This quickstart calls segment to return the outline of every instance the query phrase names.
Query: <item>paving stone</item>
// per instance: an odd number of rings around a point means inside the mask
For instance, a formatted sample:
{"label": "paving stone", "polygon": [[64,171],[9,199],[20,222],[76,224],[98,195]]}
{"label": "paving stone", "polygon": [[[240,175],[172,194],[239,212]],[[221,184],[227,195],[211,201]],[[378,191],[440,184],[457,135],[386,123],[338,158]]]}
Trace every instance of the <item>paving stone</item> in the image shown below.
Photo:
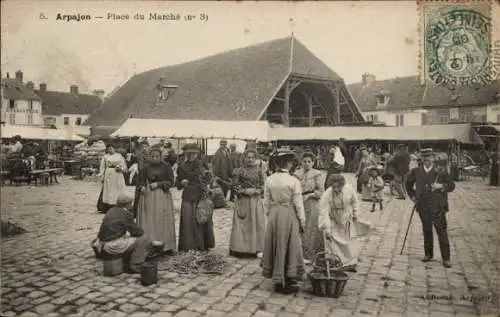
{"label": "paving stone", "polygon": [[35,307],[34,310],[38,313],[44,315],[53,311],[57,308],[57,306],[49,303],[45,303]]}
{"label": "paving stone", "polygon": [[196,317],[200,316],[200,313],[192,311],[187,310],[183,310],[174,315],[176,316],[174,317]]}
{"label": "paving stone", "polygon": [[227,313],[225,312],[214,310],[208,310],[205,314],[204,316],[211,317],[222,317],[227,315]]}
{"label": "paving stone", "polygon": [[124,304],[120,306],[119,305],[119,310],[121,311],[129,314],[134,312],[140,308],[136,305],[132,304]]}

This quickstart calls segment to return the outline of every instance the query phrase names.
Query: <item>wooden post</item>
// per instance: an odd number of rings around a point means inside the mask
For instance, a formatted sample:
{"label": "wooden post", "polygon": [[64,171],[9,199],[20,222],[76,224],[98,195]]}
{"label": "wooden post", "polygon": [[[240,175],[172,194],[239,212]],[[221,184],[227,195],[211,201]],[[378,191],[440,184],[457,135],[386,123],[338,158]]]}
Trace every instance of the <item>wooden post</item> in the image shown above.
{"label": "wooden post", "polygon": [[283,123],[285,127],[289,127],[290,125],[289,115],[290,103],[290,89],[289,82],[288,80],[285,84],[284,99],[284,106]]}
{"label": "wooden post", "polygon": [[335,110],[336,112],[335,116],[336,124],[340,124],[340,96],[339,87],[336,87],[335,92]]}
{"label": "wooden post", "polygon": [[308,106],[308,117],[309,127],[312,127],[313,125],[313,111],[312,98],[309,93],[308,95],[307,93],[306,97]]}

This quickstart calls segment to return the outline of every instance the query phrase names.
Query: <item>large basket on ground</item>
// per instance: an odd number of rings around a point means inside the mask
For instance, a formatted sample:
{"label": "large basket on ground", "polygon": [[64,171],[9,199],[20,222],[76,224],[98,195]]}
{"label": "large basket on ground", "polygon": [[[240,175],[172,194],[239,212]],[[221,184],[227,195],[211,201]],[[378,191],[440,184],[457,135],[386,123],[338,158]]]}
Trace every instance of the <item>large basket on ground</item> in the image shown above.
{"label": "large basket on ground", "polygon": [[337,298],[342,294],[348,279],[348,275],[342,270],[342,266],[340,258],[334,254],[332,257],[326,257],[324,252],[320,252],[315,256],[314,265],[314,270],[307,274],[313,288],[313,293],[315,296]]}

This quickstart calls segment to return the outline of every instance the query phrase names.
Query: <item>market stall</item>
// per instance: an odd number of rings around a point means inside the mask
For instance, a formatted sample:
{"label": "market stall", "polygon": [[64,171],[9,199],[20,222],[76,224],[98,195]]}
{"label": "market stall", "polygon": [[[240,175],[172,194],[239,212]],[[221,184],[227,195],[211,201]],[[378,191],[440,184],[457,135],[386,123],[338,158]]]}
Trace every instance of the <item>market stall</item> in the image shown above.
{"label": "market stall", "polygon": [[131,137],[135,136],[152,137],[163,137],[183,139],[231,139],[240,140],[267,141],[269,125],[266,121],[227,121],[205,120],[180,120],[158,119],[129,119],[110,136],[119,137]]}

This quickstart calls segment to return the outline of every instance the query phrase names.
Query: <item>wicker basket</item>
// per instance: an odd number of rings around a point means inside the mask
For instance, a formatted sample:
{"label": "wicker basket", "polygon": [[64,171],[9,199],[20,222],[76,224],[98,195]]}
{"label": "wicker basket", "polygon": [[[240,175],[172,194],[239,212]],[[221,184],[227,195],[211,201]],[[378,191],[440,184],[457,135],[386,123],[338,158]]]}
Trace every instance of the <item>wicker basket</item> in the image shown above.
{"label": "wicker basket", "polygon": [[[325,258],[325,252],[320,252],[315,257],[314,266],[314,270],[308,274],[308,277],[311,282],[313,289],[313,293],[315,296],[337,298],[342,294],[348,279],[348,275],[341,270],[341,266],[339,267],[330,268],[330,263],[331,259],[326,259]],[[322,257],[325,261],[326,265],[326,269],[320,264],[320,260]],[[333,257],[335,262],[341,263],[339,256],[334,255]]]}

